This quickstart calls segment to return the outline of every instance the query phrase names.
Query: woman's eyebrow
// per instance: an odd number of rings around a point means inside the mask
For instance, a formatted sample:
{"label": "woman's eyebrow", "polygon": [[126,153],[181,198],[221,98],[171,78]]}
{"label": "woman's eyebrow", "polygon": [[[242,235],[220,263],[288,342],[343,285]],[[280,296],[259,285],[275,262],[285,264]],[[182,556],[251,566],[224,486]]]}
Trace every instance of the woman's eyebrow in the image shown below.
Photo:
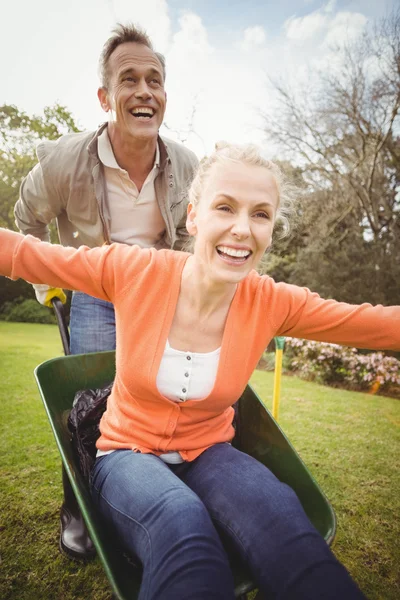
{"label": "woman's eyebrow", "polygon": [[[238,200],[234,197],[229,194],[223,193],[218,193],[215,200],[224,199],[228,200],[236,204],[238,203]],[[263,201],[258,203],[253,207],[254,209],[267,208],[274,207],[274,203],[267,201]]]}

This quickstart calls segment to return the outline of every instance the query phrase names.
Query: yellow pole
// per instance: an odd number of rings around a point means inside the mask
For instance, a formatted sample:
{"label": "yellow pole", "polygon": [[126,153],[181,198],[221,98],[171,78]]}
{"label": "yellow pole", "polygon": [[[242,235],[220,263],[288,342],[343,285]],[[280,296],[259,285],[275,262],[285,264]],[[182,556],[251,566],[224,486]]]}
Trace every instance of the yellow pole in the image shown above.
{"label": "yellow pole", "polygon": [[276,348],[275,355],[274,385],[273,394],[273,401],[272,414],[274,419],[278,422],[279,411],[280,395],[281,385],[282,365],[283,351],[285,339],[283,336],[278,336],[274,338]]}

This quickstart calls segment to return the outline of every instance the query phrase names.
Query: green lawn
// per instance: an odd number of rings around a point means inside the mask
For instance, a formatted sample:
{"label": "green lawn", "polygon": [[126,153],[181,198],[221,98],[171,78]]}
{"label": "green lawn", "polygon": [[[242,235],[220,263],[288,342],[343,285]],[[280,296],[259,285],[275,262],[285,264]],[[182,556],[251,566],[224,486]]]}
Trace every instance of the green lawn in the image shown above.
{"label": "green lawn", "polygon": [[[331,389],[302,381],[296,378],[284,377],[282,384],[282,394],[280,423],[333,504],[339,521],[335,550],[369,599],[396,600],[400,597],[400,476],[398,466],[400,443],[400,401]],[[61,502],[60,461],[33,376],[33,367],[48,358],[62,354],[57,328],[50,325],[35,325],[0,322],[0,390],[2,442],[0,448],[0,544],[1,560],[0,597],[4,600],[111,600],[111,594],[98,561],[85,566],[70,561],[58,552],[58,513]],[[252,378],[256,390],[270,408],[273,374],[257,371]]]}

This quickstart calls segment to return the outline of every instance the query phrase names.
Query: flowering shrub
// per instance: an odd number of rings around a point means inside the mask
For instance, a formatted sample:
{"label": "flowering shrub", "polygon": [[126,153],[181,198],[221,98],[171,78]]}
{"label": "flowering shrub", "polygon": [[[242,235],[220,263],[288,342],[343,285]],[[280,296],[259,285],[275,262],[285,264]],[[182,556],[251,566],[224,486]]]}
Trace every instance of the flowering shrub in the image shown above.
{"label": "flowering shrub", "polygon": [[330,385],[341,385],[355,389],[369,389],[373,387],[382,389],[400,386],[400,361],[393,357],[385,356],[381,351],[368,354],[361,354],[354,348],[343,347],[336,344],[321,343],[291,338],[287,338],[285,346],[285,366],[288,370],[295,371],[302,378]]}

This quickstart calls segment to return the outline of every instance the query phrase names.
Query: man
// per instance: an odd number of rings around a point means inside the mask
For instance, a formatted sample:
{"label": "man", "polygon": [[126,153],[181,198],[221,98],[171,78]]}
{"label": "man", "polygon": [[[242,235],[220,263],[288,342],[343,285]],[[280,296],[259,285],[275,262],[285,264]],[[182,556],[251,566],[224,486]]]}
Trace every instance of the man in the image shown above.
{"label": "man", "polygon": [[[23,234],[31,234],[43,240],[49,240],[48,223],[56,218],[61,244],[77,247],[84,245],[92,247],[118,242],[148,247],[181,249],[188,236],[185,227],[187,202],[186,191],[191,181],[198,162],[194,154],[179,144],[160,137],[158,132],[163,120],[166,105],[164,57],[153,50],[152,44],[146,33],[138,27],[118,25],[104,46],[100,59],[101,86],[97,92],[102,109],[109,114],[109,120],[96,131],[65,135],[58,140],[41,142],[37,149],[39,162],[23,181],[15,210],[16,223]],[[115,349],[115,318],[112,304],[75,292],[72,297],[70,325],[72,354]],[[93,545],[88,535],[68,478],[63,470],[64,503],[61,509],[61,550],[76,558],[88,558],[94,555]],[[36,285],[35,290],[39,302],[50,306],[52,297],[66,298],[62,290]]]}

